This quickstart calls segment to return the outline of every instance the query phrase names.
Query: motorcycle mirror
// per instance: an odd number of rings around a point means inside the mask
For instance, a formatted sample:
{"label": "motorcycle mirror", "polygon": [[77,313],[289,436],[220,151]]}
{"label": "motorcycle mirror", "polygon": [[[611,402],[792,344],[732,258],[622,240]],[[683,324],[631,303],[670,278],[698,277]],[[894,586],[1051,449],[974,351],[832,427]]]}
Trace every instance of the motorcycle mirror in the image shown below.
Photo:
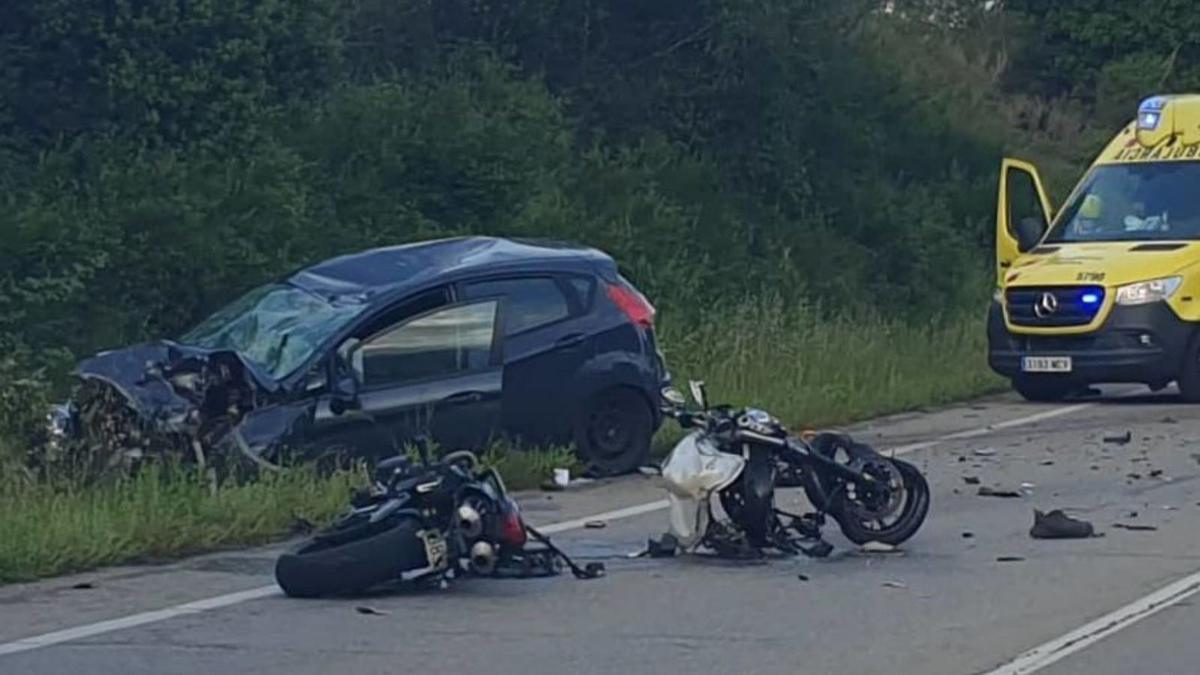
{"label": "motorcycle mirror", "polygon": [[708,404],[705,385],[704,381],[692,380],[689,383],[690,392],[693,398],[700,407],[702,409],[708,409]]}
{"label": "motorcycle mirror", "polygon": [[678,391],[674,386],[664,387],[662,391],[662,395],[665,401],[675,406],[681,406],[686,405],[686,400],[682,393]]}

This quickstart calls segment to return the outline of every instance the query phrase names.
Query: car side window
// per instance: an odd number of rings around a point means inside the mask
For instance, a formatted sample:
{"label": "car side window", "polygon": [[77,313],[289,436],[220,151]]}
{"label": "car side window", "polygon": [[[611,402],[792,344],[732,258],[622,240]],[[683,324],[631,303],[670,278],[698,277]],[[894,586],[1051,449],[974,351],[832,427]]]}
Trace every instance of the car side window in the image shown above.
{"label": "car side window", "polygon": [[361,347],[362,369],[365,387],[375,387],[449,376],[486,369],[491,365],[499,301],[495,298],[475,303],[444,308],[409,320],[369,338]]}
{"label": "car side window", "polygon": [[528,277],[493,280],[470,283],[465,286],[466,297],[471,298],[502,296],[508,300],[505,310],[505,335],[513,335],[547,325],[568,318],[571,314],[571,308],[567,298],[557,280],[551,277]]}

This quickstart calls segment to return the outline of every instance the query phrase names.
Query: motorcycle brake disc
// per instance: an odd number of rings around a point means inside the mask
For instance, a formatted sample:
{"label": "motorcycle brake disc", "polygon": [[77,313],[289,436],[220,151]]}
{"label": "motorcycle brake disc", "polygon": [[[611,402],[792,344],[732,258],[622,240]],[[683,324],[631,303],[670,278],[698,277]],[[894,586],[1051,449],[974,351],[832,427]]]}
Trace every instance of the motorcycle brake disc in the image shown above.
{"label": "motorcycle brake disc", "polygon": [[875,486],[862,484],[847,484],[847,510],[856,517],[865,521],[881,520],[898,512],[902,506],[904,494],[904,484],[903,477],[893,463],[880,456],[873,457],[857,457],[850,462],[849,466],[857,471],[867,474],[875,478]]}

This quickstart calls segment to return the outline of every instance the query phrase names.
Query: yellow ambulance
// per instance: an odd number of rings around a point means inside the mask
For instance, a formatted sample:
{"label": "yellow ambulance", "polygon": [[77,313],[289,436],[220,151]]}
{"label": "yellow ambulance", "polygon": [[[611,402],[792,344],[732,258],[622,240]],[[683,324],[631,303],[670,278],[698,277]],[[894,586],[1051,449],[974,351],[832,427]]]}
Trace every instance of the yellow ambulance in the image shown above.
{"label": "yellow ambulance", "polygon": [[1059,400],[1099,383],[1143,383],[1157,390],[1175,382],[1186,400],[1200,402],[1200,95],[1150,97],[1139,105],[1137,118],[1112,139],[1058,210],[1050,203],[1036,168],[1027,162],[1005,158],[1000,173],[996,233],[997,287],[988,318],[990,368],[1009,379],[1018,393],[1033,401]]}

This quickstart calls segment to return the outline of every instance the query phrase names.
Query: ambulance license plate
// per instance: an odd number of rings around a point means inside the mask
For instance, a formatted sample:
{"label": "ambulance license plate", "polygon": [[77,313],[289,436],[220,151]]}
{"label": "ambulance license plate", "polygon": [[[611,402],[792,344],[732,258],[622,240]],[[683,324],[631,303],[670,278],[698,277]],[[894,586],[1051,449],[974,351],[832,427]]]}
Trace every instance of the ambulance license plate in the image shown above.
{"label": "ambulance license plate", "polygon": [[1034,373],[1068,373],[1072,371],[1072,361],[1071,357],[1050,356],[1040,357],[1023,357],[1022,362],[1022,371]]}

